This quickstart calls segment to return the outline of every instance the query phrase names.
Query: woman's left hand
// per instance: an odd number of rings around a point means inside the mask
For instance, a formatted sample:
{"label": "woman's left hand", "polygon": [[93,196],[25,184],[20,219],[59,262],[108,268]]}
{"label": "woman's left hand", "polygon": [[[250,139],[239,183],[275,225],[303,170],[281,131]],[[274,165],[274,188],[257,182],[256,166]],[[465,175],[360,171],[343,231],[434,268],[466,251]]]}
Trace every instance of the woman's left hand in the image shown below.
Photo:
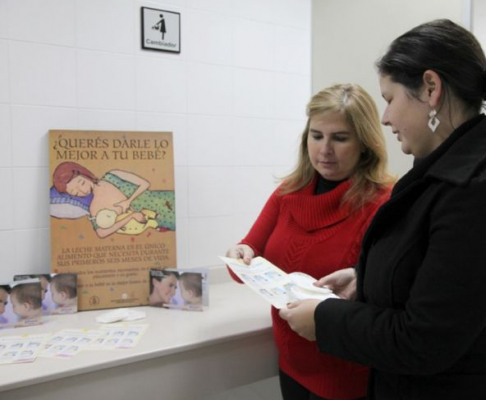
{"label": "woman's left hand", "polygon": [[308,340],[313,341],[316,339],[315,332],[315,328],[314,313],[317,306],[321,301],[319,300],[300,300],[288,304],[287,309],[281,309],[279,312],[280,317],[288,322],[291,329],[301,336]]}
{"label": "woman's left hand", "polygon": [[122,208],[121,209],[121,213],[124,213],[130,208],[131,202],[129,199],[127,199],[120,202],[114,204],[114,206]]}

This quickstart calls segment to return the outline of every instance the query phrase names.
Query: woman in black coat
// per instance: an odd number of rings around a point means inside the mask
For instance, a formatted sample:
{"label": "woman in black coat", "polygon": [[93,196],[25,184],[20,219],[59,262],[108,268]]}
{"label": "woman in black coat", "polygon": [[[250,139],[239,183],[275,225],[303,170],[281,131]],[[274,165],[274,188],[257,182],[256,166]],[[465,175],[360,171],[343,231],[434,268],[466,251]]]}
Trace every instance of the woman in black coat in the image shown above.
{"label": "woman in black coat", "polygon": [[395,186],[390,201],[381,207],[366,233],[358,267],[338,272],[319,280],[318,285],[328,285],[343,299],[330,299],[320,302],[309,300],[292,303],[280,314],[296,332],[310,340],[317,340],[320,350],[371,367],[368,398],[379,400],[409,399],[413,400],[486,399],[486,119],[480,112],[486,93],[486,59],[480,45],[471,33],[448,20],[438,20],[418,26],[395,40],[384,57],[377,63],[382,95],[388,104],[381,122],[391,127],[405,153],[415,156],[414,166]]}

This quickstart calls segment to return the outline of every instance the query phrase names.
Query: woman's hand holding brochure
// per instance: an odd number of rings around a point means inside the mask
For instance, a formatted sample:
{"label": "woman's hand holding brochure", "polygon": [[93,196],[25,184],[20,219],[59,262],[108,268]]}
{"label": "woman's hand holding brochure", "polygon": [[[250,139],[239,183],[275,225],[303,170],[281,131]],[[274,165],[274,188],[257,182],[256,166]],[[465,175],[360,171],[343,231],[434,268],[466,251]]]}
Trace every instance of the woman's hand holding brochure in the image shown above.
{"label": "woman's hand holding brochure", "polygon": [[328,298],[335,298],[339,297],[335,295],[329,287],[325,286],[317,286],[318,281],[309,275],[299,272],[295,272],[288,275],[290,279],[293,284],[290,288],[291,292],[295,298],[301,300],[305,299],[309,299],[324,300]]}
{"label": "woman's hand holding brochure", "polygon": [[250,246],[243,244],[239,244],[230,248],[227,252],[226,257],[237,259],[242,259],[245,264],[250,265],[254,256],[254,252]]}

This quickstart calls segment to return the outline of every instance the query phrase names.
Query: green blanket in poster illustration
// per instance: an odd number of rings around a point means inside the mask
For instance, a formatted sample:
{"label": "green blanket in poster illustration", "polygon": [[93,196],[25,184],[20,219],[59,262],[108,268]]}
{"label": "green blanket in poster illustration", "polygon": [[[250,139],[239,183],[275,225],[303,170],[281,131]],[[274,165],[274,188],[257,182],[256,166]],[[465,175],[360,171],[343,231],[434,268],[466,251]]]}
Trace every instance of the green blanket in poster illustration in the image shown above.
{"label": "green blanket in poster illustration", "polygon": [[50,135],[50,204],[52,273],[78,273],[78,306],[80,310],[134,306],[148,304],[149,288],[148,277],[150,268],[176,268],[175,229],[175,202],[172,134],[167,132],[119,132],[51,130]]}

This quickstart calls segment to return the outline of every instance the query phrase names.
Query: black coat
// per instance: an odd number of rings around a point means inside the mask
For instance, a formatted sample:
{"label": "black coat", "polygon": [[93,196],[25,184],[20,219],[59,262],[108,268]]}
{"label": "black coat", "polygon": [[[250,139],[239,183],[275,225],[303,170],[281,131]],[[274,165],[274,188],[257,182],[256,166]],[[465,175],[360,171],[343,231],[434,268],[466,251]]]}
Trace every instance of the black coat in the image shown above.
{"label": "black coat", "polygon": [[409,399],[413,400],[486,399],[486,118],[480,116],[460,126],[438,149],[419,163],[395,185],[390,201],[381,207],[366,233],[358,267],[358,302],[333,299],[322,302],[315,311],[317,341],[321,350],[343,358],[371,366],[368,398],[379,400]]}

